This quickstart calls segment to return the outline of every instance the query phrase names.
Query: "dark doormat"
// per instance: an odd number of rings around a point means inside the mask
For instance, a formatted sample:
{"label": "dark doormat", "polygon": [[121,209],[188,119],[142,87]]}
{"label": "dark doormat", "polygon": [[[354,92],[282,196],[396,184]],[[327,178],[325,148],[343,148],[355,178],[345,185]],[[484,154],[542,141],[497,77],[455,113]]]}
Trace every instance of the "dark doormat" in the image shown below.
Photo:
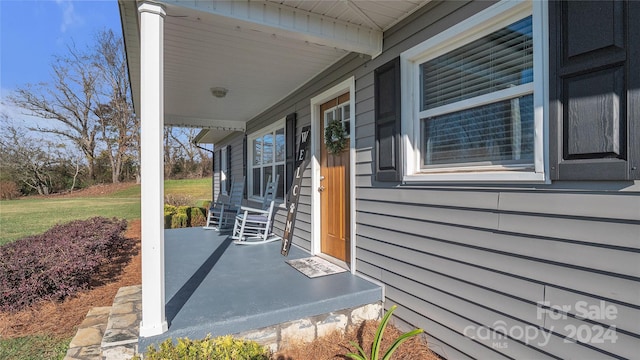
{"label": "dark doormat", "polygon": [[345,272],[348,270],[319,257],[315,256],[311,257],[291,260],[286,260],[286,262],[294,268],[310,278],[312,278]]}

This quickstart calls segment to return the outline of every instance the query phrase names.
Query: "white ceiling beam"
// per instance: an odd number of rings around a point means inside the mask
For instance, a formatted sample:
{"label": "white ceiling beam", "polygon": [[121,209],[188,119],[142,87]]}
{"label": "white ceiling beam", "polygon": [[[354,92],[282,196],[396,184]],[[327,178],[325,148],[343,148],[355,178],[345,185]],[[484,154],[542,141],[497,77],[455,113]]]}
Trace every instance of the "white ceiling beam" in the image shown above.
{"label": "white ceiling beam", "polygon": [[173,114],[165,114],[164,117],[165,122],[164,123],[165,126],[190,127],[202,129],[237,131],[245,132],[246,124],[244,121],[222,120],[181,116]]}
{"label": "white ceiling beam", "polygon": [[228,136],[235,133],[234,131],[224,130],[206,129],[202,129],[195,137],[192,142],[196,144],[213,144],[214,146],[224,139]]}
{"label": "white ceiling beam", "polygon": [[325,16],[275,3],[255,1],[222,1],[200,0],[183,1],[179,0],[162,0],[163,3],[189,8],[241,22],[238,26],[267,33],[275,36],[300,40],[353,52],[365,54],[374,57],[380,54],[382,50],[383,33],[378,26],[374,28],[352,24]]}

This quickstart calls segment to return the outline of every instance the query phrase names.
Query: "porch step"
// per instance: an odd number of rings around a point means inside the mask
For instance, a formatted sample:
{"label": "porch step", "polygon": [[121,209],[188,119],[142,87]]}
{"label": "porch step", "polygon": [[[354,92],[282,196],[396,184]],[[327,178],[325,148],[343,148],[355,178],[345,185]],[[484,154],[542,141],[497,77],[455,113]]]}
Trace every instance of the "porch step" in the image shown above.
{"label": "porch step", "polygon": [[113,302],[104,334],[101,341],[102,359],[107,360],[119,360],[129,359],[135,355],[138,349],[138,340],[139,326],[141,319],[141,285],[122,287],[118,291]]}
{"label": "porch step", "polygon": [[101,342],[106,328],[111,307],[95,307],[88,312],[84,320],[80,325],[75,335],[70,344],[64,360],[92,360],[101,358]]}
{"label": "porch step", "polygon": [[112,306],[92,308],[87,314],[84,321],[79,326],[77,332],[70,344],[64,360],[93,360],[97,359],[108,360],[129,360],[138,352],[138,331],[141,318],[141,285],[120,288],[115,297]]}

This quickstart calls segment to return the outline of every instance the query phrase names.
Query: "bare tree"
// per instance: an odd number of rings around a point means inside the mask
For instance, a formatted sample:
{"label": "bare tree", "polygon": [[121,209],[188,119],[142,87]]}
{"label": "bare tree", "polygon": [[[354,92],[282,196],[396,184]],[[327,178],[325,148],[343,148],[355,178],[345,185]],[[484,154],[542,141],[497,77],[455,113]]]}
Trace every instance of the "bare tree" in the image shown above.
{"label": "bare tree", "polygon": [[176,161],[178,157],[176,153],[176,149],[171,140],[172,136],[171,135],[174,127],[166,126],[163,128],[164,166],[164,178],[170,178],[174,171]]}
{"label": "bare tree", "polygon": [[[48,141],[41,139],[35,140],[29,136],[24,129],[19,129],[10,124],[6,117],[3,113],[2,118],[2,132],[0,138],[0,168],[4,172],[9,172],[13,180],[42,195],[47,195],[53,192],[55,185],[53,180],[57,177],[56,168],[64,162],[60,157],[55,145]],[[37,142],[39,146],[32,146]]]}
{"label": "bare tree", "polygon": [[101,98],[109,99],[109,103],[101,103],[96,107],[95,112],[98,118],[100,140],[105,144],[112,171],[112,182],[117,184],[121,179],[121,174],[125,161],[134,153],[139,159],[139,122],[133,111],[129,88],[126,60],[122,39],[114,35],[113,31],[109,30],[98,33],[94,62],[96,68],[100,74],[101,86],[99,90]]}
{"label": "bare tree", "polygon": [[197,130],[193,128],[174,128],[169,135],[171,141],[179,151],[183,172],[188,176],[202,177],[207,173],[208,159],[208,155],[205,151],[194,144],[193,140],[197,134]]}
{"label": "bare tree", "polygon": [[46,121],[44,126],[38,125],[33,130],[56,135],[69,140],[81,150],[86,159],[89,179],[95,179],[95,170],[96,136],[98,129],[97,117],[94,111],[97,105],[96,87],[99,74],[95,71],[90,55],[77,50],[74,46],[69,46],[67,56],[56,57],[52,67],[52,84],[41,83],[36,85],[30,84],[20,88],[9,98],[13,103],[27,111],[29,115],[33,115]]}

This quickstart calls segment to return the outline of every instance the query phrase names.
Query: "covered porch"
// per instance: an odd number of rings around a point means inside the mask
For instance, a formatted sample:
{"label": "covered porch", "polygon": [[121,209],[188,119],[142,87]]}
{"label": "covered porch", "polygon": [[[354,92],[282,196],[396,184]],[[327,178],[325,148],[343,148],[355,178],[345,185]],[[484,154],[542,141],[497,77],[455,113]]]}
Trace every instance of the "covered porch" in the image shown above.
{"label": "covered porch", "polygon": [[296,327],[297,336],[321,335],[324,325],[328,330],[334,326],[347,326],[354,310],[370,304],[369,312],[378,310],[378,314],[367,314],[361,309],[354,317],[378,316],[380,308],[376,305],[383,300],[382,288],[349,272],[345,272],[313,278],[309,278],[285,262],[285,260],[309,257],[308,253],[294,246],[286,258],[280,255],[280,243],[276,242],[254,246],[235,245],[226,234],[200,228],[165,230],[165,273],[166,295],[165,305],[168,331],[160,335],[140,338],[139,349],[144,351],[148,345],[158,343],[167,338],[188,337],[193,339],[202,338],[209,334],[213,336],[234,334],[253,339],[274,348],[282,337],[279,333],[287,327]]}
{"label": "covered porch", "polygon": [[[355,298],[367,298],[352,293],[365,282],[348,273],[330,276],[326,279],[304,279],[279,256],[276,243],[259,248],[238,249],[212,233],[197,232],[182,239],[173,239],[174,234],[163,230],[163,126],[181,126],[201,129],[200,142],[218,145],[230,137],[255,131],[257,117],[303,87],[313,78],[351,54],[358,54],[362,58],[374,58],[382,53],[383,32],[429,2],[408,0],[394,1],[244,1],[118,0],[121,16],[133,102],[141,123],[142,313],[139,336],[150,339],[158,335],[171,336],[213,332],[218,323],[222,330],[241,331],[298,312],[338,309]],[[319,233],[319,218],[311,223],[313,234]],[[355,189],[355,176],[351,176],[349,187]],[[316,238],[312,249],[317,254],[319,245]],[[376,288],[376,302],[381,299],[381,290]],[[314,185],[320,181],[318,175],[311,175]],[[355,210],[355,196],[348,199]],[[301,120],[298,128],[312,119]],[[237,160],[243,154],[235,148]],[[351,81],[350,89],[355,89],[355,82]],[[315,204],[315,212],[319,214],[319,205]],[[232,167],[240,168],[235,159]],[[302,256],[296,251],[289,256]],[[221,309],[215,316],[212,309]],[[184,326],[184,332],[175,333]]]}

